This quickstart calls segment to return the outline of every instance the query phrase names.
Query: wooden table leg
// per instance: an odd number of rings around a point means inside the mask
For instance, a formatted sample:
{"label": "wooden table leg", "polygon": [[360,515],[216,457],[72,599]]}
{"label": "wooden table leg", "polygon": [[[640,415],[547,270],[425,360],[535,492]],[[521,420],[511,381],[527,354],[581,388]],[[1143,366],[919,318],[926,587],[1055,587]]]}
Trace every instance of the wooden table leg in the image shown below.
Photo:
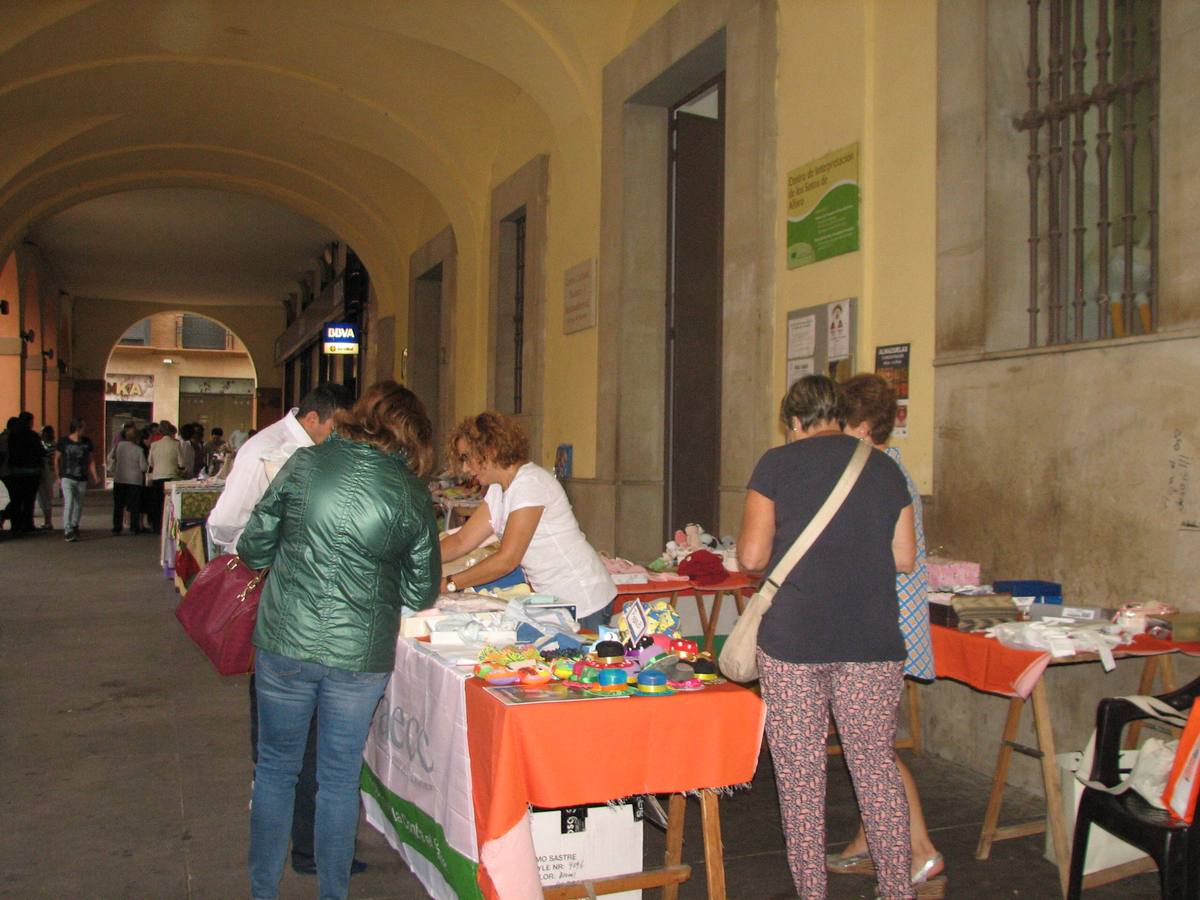
{"label": "wooden table leg", "polygon": [[1016,735],[1024,700],[1020,698],[1011,698],[1010,704],[1002,737],[990,793],[980,837],[976,852],[976,859],[988,859],[997,827],[1006,782],[1006,778],[1013,751],[1012,743]]}
{"label": "wooden table leg", "polygon": [[1061,889],[1066,896],[1069,878],[1070,844],[1065,823],[1059,774],[1052,723],[1043,679],[1039,680],[1031,695],[1035,728],[1038,741],[1038,748],[1041,752],[1041,762],[1049,825],[1059,873]]}
{"label": "wooden table leg", "polygon": [[1172,692],[1178,689],[1173,662],[1173,657],[1169,655],[1160,656],[1161,680],[1162,687],[1164,692]]}
{"label": "wooden table leg", "polygon": [[[679,865],[682,857],[683,835],[686,804],[686,797],[682,794],[676,793],[670,795],[668,802],[668,817],[664,858],[664,868],[670,868]],[[677,900],[678,894],[678,884],[672,883],[663,886],[663,900]]]}
{"label": "wooden table leg", "polygon": [[708,900],[725,900],[726,896],[723,849],[717,793],[713,791],[700,791],[700,800],[708,895]]}
{"label": "wooden table leg", "polygon": [[[713,606],[704,625],[704,650],[712,653],[715,637],[715,632],[724,596],[724,591],[718,591],[713,593]],[[696,599],[698,606],[702,606],[703,602],[700,594],[696,594]]]}

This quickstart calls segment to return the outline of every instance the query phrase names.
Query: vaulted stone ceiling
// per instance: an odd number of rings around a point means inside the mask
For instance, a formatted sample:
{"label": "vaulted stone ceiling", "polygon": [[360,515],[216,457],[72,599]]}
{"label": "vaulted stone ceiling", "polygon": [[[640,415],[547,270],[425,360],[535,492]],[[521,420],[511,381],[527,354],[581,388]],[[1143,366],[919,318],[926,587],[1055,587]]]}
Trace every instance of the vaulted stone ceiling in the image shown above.
{"label": "vaulted stone ceiling", "polygon": [[[393,260],[423,219],[452,223],[462,248],[484,238],[487,193],[507,148],[518,132],[550,142],[563,162],[598,156],[601,69],[621,46],[669,7],[672,0],[394,0],[387,2],[260,0],[30,0],[6,6],[0,28],[0,120],[6,123],[0,166],[0,252],[7,252],[33,226],[92,198],[145,188],[188,187],[253,195],[286,207],[354,246],[370,267],[378,292],[393,296],[402,286]],[[462,279],[478,277],[468,262]]]}

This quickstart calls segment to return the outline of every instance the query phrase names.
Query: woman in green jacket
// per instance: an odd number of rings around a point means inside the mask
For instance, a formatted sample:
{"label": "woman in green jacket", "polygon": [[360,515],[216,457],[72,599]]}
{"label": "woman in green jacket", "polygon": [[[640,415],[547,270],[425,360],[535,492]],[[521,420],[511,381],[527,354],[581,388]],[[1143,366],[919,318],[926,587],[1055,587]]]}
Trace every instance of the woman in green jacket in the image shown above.
{"label": "woman in green jacket", "polygon": [[371,386],[352,409],[338,413],[334,433],[323,444],[298,450],[285,464],[254,511],[236,549],[251,568],[272,568],[263,590],[255,633],[259,745],[252,801],[249,870],[253,898],[275,898],[286,856],[297,777],[314,708],[320,720],[317,754],[319,785],[314,826],[320,898],[346,898],[359,812],[358,785],[362,754],[373,716],[393,668],[401,605],[421,610],[435,599],[440,578],[438,537],[428,490],[422,479],[432,465],[432,428],[421,402],[411,391],[390,380]]}

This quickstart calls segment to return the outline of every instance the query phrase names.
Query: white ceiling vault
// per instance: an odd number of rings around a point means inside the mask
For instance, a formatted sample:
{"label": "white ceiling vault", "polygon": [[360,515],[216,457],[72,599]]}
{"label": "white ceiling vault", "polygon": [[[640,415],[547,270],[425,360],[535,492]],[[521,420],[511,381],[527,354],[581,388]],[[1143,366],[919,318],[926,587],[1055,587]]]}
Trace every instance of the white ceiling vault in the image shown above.
{"label": "white ceiling vault", "polygon": [[326,228],[272,201],[234,192],[189,188],[157,188],[109,194],[72,207],[31,228],[28,239],[51,261],[60,287],[81,298],[115,299],[169,304],[277,306],[315,264],[325,245],[337,237]]}

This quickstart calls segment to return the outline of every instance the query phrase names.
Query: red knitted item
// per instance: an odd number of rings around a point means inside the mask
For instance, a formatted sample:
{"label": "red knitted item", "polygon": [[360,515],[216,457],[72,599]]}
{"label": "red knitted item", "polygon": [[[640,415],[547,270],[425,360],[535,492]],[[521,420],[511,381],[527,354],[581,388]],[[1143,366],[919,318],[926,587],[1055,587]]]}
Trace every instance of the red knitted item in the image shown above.
{"label": "red knitted item", "polygon": [[681,561],[678,567],[678,573],[688,578],[695,583],[701,585],[715,584],[724,580],[728,574],[725,568],[721,557],[709,551],[701,549],[695,551]]}

